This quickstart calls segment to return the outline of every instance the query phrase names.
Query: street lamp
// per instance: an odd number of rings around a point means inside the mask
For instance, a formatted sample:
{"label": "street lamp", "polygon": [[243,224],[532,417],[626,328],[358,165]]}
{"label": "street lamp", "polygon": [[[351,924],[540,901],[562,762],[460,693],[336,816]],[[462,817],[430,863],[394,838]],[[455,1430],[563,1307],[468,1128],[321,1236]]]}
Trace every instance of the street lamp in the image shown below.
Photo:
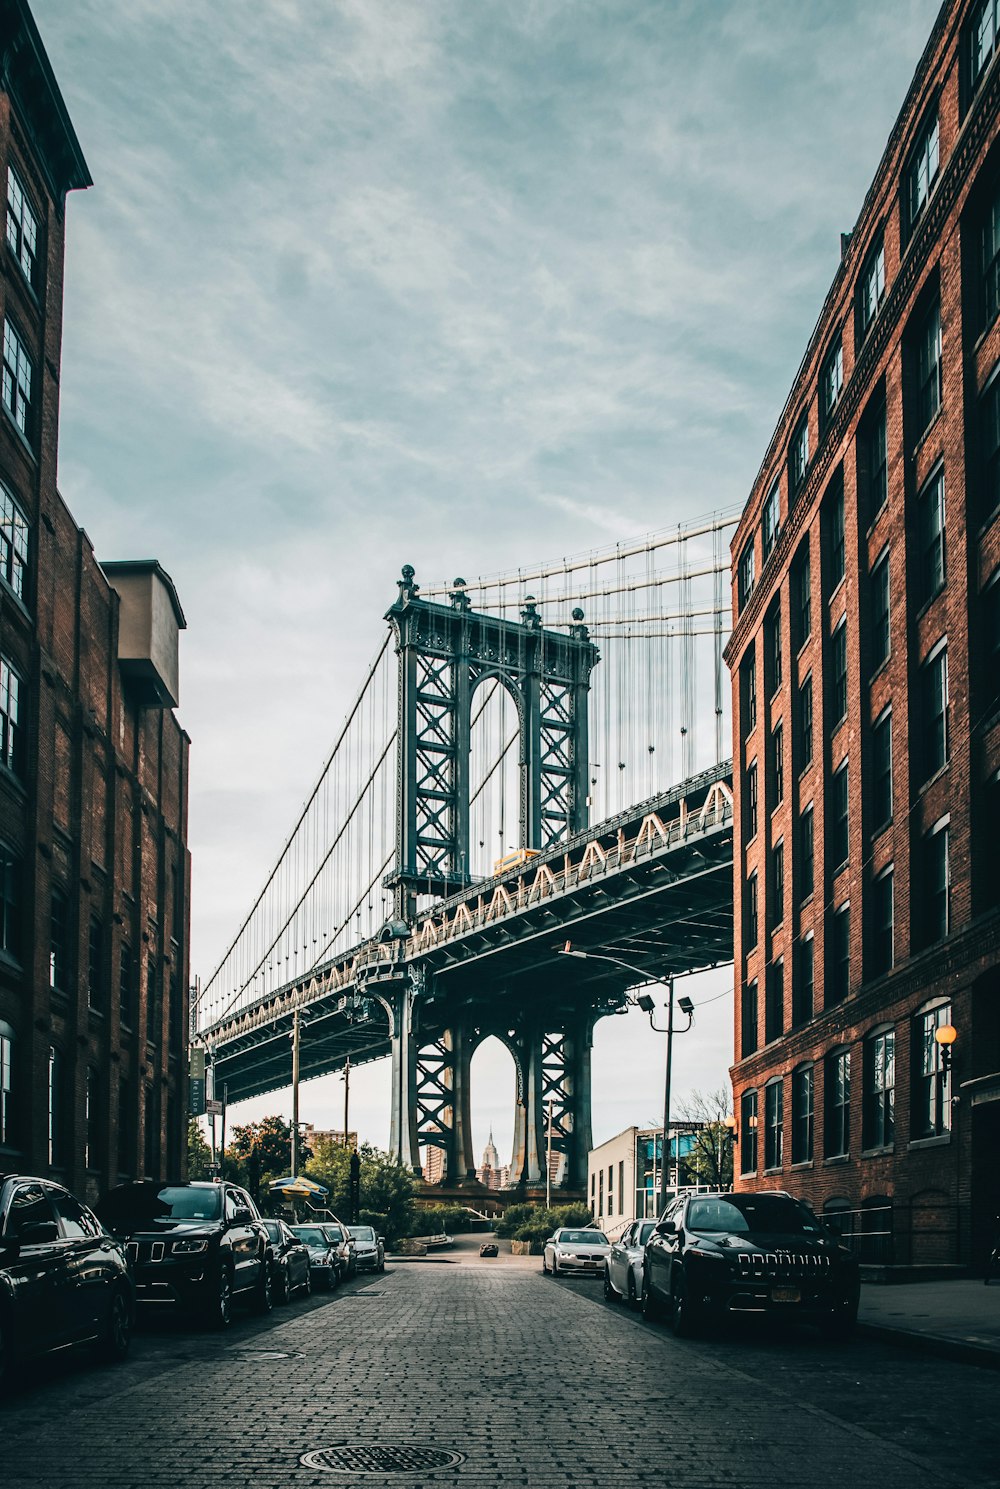
{"label": "street lamp", "polygon": [[951,1070],[952,1054],[952,1048],[958,1037],[957,1029],[949,1023],[935,1029],[934,1038],[941,1050],[941,1069],[943,1073],[947,1073]]}
{"label": "street lamp", "polygon": [[630,1000],[648,1015],[651,1028],[656,1032],[666,1034],[666,1046],[662,1148],[658,1213],[662,1214],[666,1206],[666,1194],[669,1165],[669,1139],[672,1060],[672,1048],[674,1033],[687,1033],[693,1025],[694,1004],[688,996],[678,998],[678,1009],[689,1019],[685,1028],[675,1031],[673,1019],[674,1005],[674,977],[661,978],[618,957],[607,953],[586,952],[574,948],[571,941],[567,940],[560,953],[582,959],[603,960],[622,967],[648,982],[656,982],[667,989],[667,1027],[663,1029],[656,1025],[653,1018],[656,1003],[648,994],[642,994]]}

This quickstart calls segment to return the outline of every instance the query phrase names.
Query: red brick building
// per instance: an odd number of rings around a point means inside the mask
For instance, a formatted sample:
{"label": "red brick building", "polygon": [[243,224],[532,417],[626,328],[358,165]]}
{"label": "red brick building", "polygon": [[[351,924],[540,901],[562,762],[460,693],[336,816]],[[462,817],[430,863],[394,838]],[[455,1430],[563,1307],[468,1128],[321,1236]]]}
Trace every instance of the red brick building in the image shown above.
{"label": "red brick building", "polygon": [[[980,1255],[991,1217],[1000,1211],[1000,481],[1000,19],[997,0],[945,0],[831,287],[733,541],[733,633],[727,655],[733,676],[736,930],[735,1104],[739,1187],[785,1187],[840,1217],[869,1257],[907,1263],[967,1261]],[[950,1065],[936,1032],[956,1030]]]}
{"label": "red brick building", "polygon": [[57,492],[56,478],[66,193],[92,184],[84,159],[25,0],[0,0],[0,166],[6,199],[5,235],[0,257],[2,348],[0,435],[0,1167],[56,1176],[87,1198],[119,1178],[181,1171],[185,1161],[189,866],[186,845],[188,739],[176,722],[178,630],[185,623],[172,583],[155,562],[101,565]]}

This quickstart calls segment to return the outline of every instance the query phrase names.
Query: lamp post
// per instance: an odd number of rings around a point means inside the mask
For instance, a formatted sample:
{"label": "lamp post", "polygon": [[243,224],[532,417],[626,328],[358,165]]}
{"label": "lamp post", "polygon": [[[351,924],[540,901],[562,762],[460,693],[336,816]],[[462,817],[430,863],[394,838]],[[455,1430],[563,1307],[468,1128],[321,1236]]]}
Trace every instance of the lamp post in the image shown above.
{"label": "lamp post", "polygon": [[934,1038],[941,1051],[941,1071],[946,1074],[950,1072],[952,1060],[952,1048],[958,1037],[957,1029],[949,1023],[935,1029]]}
{"label": "lamp post", "polygon": [[653,1019],[655,1008],[654,999],[645,994],[629,1000],[647,1014],[652,1030],[666,1035],[663,1128],[658,1213],[662,1214],[666,1206],[666,1191],[668,1186],[670,1111],[672,1066],[672,1050],[674,1033],[687,1033],[693,1025],[694,1006],[690,998],[683,996],[678,999],[678,1008],[689,1019],[685,1028],[675,1031],[673,1018],[674,1004],[674,977],[661,978],[618,957],[607,953],[586,952],[574,948],[571,941],[567,940],[560,953],[582,959],[603,960],[622,967],[647,982],[656,982],[667,989],[667,1027],[663,1029],[656,1025]]}

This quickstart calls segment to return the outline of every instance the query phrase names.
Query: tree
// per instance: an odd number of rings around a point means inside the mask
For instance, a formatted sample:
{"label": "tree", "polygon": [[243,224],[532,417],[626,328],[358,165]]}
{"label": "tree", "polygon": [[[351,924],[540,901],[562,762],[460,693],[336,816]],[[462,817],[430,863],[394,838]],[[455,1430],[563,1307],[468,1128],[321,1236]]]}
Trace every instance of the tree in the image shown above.
{"label": "tree", "polygon": [[[372,1225],[391,1243],[410,1233],[413,1217],[414,1180],[412,1174],[394,1158],[369,1144],[362,1144],[359,1149],[360,1168],[359,1181],[359,1221]],[[320,1139],[305,1168],[306,1175],[330,1190],[326,1205],[342,1218],[349,1214],[350,1198],[350,1149],[326,1139]]]}
{"label": "tree", "polygon": [[695,1090],[677,1107],[676,1118],[682,1121],[700,1122],[704,1124],[696,1133],[691,1151],[685,1160],[688,1182],[727,1188],[733,1183],[733,1139],[731,1129],[725,1125],[725,1118],[731,1111],[728,1088],[724,1085],[706,1092]]}
{"label": "tree", "polygon": [[210,1178],[211,1151],[199,1126],[196,1118],[190,1118],[188,1125],[188,1177],[192,1180],[204,1180]]}
{"label": "tree", "polygon": [[[245,1183],[256,1201],[265,1192],[272,1179],[288,1176],[291,1166],[291,1126],[279,1116],[267,1116],[259,1122],[233,1127],[231,1145],[225,1150],[226,1177]],[[311,1148],[300,1138],[299,1151],[299,1167],[304,1168],[311,1156]]]}

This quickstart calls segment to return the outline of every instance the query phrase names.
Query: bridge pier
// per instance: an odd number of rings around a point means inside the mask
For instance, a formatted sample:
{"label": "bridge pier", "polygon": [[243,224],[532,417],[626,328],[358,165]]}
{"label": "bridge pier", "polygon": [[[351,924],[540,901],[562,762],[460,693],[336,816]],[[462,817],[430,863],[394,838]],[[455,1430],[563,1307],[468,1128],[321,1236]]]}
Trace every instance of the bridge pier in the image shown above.
{"label": "bridge pier", "polygon": [[416,1077],[417,1055],[414,1022],[414,990],[410,978],[385,1001],[389,1010],[392,1066],[392,1096],[390,1142],[390,1153],[405,1167],[418,1176],[421,1172],[417,1127]]}
{"label": "bridge pier", "polygon": [[546,1023],[522,1024],[523,1072],[515,1108],[515,1127],[512,1178],[525,1187],[545,1187],[549,1142],[548,1123],[551,1110],[552,1131],[553,1189],[579,1190],[585,1187],[589,1151],[591,1146],[591,1067],[592,1021],[588,1011],[565,1020],[562,1027],[552,1028]]}

